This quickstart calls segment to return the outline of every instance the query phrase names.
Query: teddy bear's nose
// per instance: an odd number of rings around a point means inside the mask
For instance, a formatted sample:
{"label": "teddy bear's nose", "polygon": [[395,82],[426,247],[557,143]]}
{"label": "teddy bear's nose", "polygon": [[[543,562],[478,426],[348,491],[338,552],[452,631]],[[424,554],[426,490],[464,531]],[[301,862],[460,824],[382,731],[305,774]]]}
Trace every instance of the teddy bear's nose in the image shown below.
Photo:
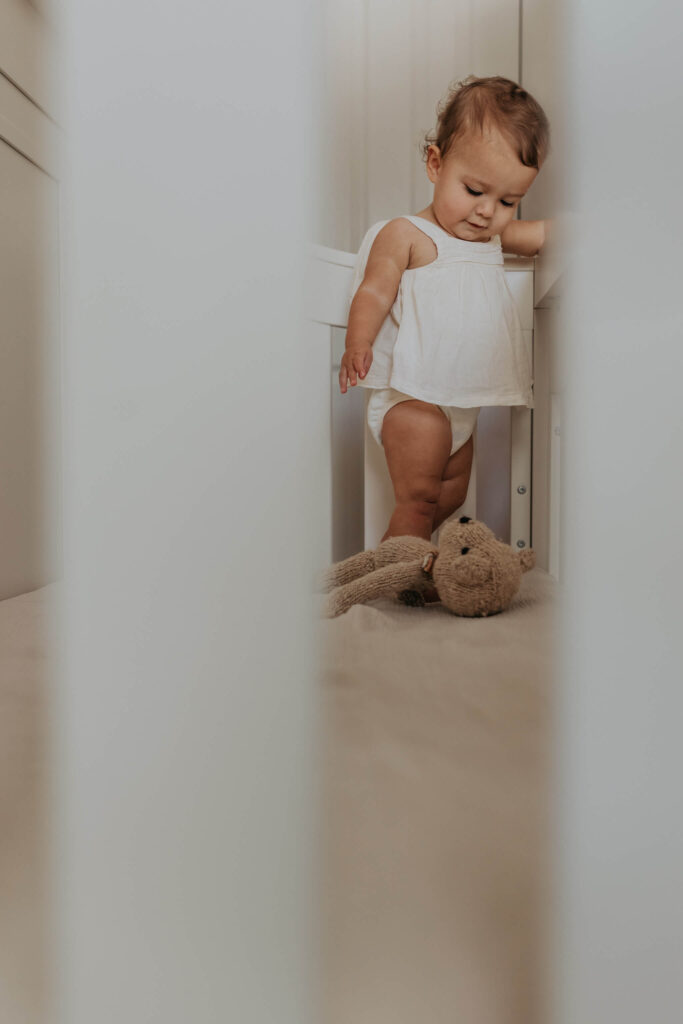
{"label": "teddy bear's nose", "polygon": [[461,550],[461,554],[464,555],[468,553],[470,549],[469,547],[463,547]]}
{"label": "teddy bear's nose", "polygon": [[466,523],[471,521],[471,517],[467,516],[461,516],[459,520],[460,523]]}

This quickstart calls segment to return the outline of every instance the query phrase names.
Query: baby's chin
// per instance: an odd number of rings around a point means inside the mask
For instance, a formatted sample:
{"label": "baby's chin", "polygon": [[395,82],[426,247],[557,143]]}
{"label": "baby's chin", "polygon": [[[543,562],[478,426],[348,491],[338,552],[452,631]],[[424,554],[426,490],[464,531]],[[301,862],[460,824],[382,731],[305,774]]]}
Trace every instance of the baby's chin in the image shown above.
{"label": "baby's chin", "polygon": [[493,237],[489,228],[477,228],[466,221],[461,223],[456,230],[456,237],[466,241],[477,241],[488,242]]}

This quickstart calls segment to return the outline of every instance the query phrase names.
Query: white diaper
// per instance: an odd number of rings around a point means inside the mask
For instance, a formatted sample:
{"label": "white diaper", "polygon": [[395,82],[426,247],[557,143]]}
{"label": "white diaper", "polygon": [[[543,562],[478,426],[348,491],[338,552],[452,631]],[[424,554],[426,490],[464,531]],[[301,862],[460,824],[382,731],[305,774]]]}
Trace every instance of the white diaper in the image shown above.
{"label": "white diaper", "polygon": [[[368,404],[367,419],[370,430],[377,443],[381,445],[381,428],[384,416],[391,407],[405,400],[409,400],[413,397],[391,388],[372,389]],[[438,405],[450,422],[452,435],[451,455],[457,451],[467,442],[473,431],[480,411],[480,407],[463,408],[459,407]]]}

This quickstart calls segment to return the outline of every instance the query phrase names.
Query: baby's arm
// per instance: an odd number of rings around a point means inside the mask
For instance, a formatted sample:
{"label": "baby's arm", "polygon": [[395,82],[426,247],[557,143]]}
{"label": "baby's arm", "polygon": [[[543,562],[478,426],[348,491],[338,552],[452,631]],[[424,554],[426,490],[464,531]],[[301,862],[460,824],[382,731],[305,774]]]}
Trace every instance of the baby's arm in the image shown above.
{"label": "baby's arm", "polygon": [[357,373],[361,378],[366,375],[372,363],[372,344],[397,295],[402,273],[409,265],[414,227],[404,218],[397,218],[387,223],[377,234],[370,251],[363,280],[355,293],[349,312],[345,351],[341,361],[339,380],[341,393],[346,393],[349,381],[353,387],[357,384]]}
{"label": "baby's arm", "polygon": [[501,233],[501,244],[504,252],[530,257],[538,254],[546,241],[550,221],[539,220],[535,221],[511,220]]}

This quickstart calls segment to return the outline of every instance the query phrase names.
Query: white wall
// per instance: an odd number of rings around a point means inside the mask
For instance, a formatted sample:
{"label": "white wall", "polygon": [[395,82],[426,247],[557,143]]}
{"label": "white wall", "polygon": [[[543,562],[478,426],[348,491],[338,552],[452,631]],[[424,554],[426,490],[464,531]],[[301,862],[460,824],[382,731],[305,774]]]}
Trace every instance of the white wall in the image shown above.
{"label": "white wall", "polygon": [[315,1017],[312,1010],[315,762],[313,754],[315,633],[310,589],[317,534],[325,515],[318,484],[327,454],[311,427],[304,287],[305,256],[318,173],[311,153],[314,7],[305,0],[257,5],[145,0],[113,5],[103,0],[70,0],[62,58],[67,96],[65,441],[66,597],[62,626],[66,661],[54,701],[56,949],[61,1019],[65,1024],[246,1021],[300,1024]]}
{"label": "white wall", "polygon": [[519,69],[519,0],[480,0],[455,3],[444,0],[325,0],[323,63],[319,99],[322,117],[323,182],[319,223],[320,244],[355,253],[366,230],[375,222],[419,210],[431,202],[432,191],[418,150],[424,134],[436,126],[436,105],[446,94],[450,85],[470,74],[485,75],[500,74],[517,80]]}

